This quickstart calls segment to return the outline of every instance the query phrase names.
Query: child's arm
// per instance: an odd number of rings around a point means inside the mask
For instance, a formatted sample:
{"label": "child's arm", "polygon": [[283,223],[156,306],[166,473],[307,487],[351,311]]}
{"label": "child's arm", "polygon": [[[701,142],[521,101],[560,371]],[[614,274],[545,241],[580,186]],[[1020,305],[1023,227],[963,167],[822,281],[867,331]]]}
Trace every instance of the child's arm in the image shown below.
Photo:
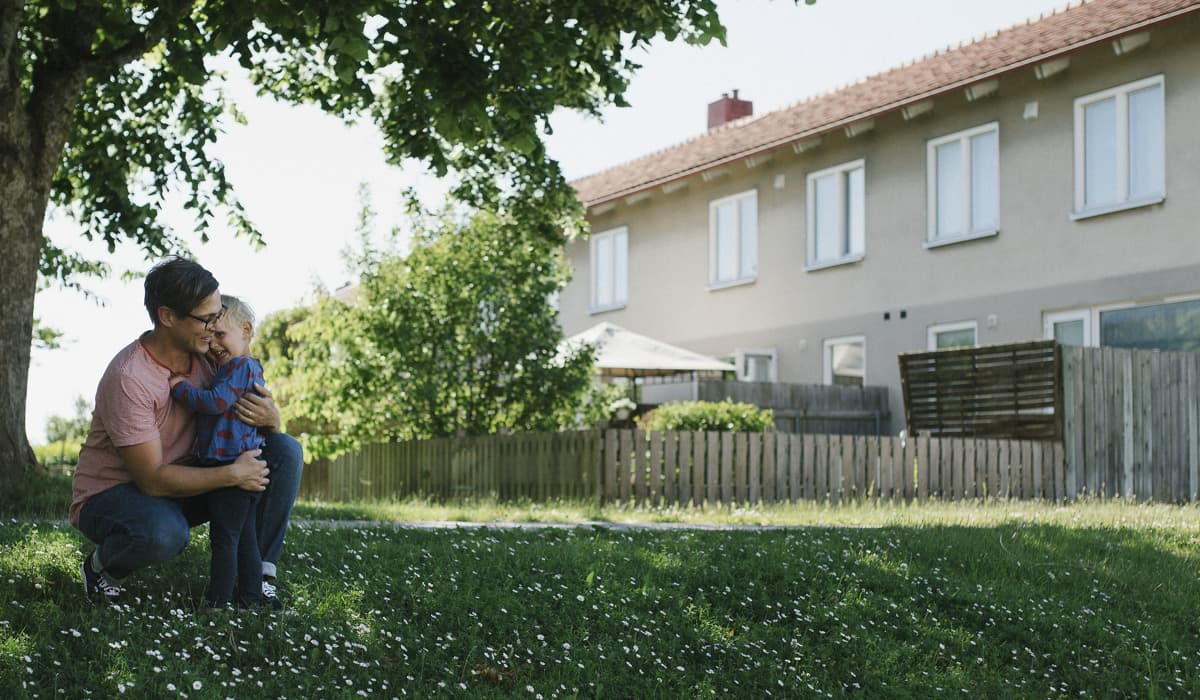
{"label": "child's arm", "polygon": [[195,388],[184,379],[174,384],[171,390],[172,397],[189,407],[194,412],[209,415],[221,415],[241,397],[235,389],[241,387],[252,387],[255,374],[252,364],[245,358],[234,358],[229,361],[228,371],[222,373],[220,381],[215,382],[211,389],[206,390]]}

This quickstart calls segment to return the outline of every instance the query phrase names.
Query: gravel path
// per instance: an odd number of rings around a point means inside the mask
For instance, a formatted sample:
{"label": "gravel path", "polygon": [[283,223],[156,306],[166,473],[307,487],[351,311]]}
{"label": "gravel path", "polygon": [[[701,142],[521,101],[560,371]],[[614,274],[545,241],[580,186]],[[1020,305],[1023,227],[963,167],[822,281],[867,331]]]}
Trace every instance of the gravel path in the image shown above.
{"label": "gravel path", "polygon": [[301,527],[339,528],[388,527],[399,529],[434,530],[449,530],[462,529],[467,530],[490,529],[513,530],[533,530],[556,529],[560,530],[587,529],[618,531],[756,531],[822,529],[858,529],[870,526],[824,525],[766,525],[698,523],[631,523],[596,521],[570,522],[534,522],[500,521],[479,522],[463,521],[422,521],[396,522],[357,520],[294,519],[291,525]]}

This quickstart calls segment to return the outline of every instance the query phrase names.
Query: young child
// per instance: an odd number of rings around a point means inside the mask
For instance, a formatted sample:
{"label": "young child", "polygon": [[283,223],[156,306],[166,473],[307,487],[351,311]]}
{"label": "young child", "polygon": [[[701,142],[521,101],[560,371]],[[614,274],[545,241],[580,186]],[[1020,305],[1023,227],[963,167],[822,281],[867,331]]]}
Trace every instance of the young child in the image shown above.
{"label": "young child", "polygon": [[[242,452],[261,448],[265,441],[255,427],[243,423],[236,416],[234,405],[243,392],[254,391],[255,383],[265,385],[261,364],[247,353],[255,324],[252,310],[238,298],[222,294],[223,311],[215,326],[208,356],[217,366],[210,389],[198,389],[180,377],[170,379],[172,396],[196,413],[196,446],[199,465],[212,466],[227,464],[235,460]],[[239,592],[239,604],[247,606],[263,604],[261,581],[262,565],[256,532],[256,502],[259,494],[229,486],[206,494],[210,515],[211,566],[207,604],[210,609],[226,608],[232,604],[235,578]],[[270,602],[278,607],[278,599]]]}

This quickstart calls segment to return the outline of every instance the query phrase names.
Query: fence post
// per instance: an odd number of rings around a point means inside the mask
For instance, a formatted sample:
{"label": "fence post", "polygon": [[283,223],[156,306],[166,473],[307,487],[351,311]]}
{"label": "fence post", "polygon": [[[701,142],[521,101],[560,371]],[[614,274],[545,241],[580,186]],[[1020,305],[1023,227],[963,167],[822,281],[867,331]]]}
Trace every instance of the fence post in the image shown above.
{"label": "fence post", "polygon": [[1122,404],[1122,428],[1121,432],[1122,450],[1123,480],[1122,497],[1128,501],[1132,499],[1134,494],[1133,472],[1134,452],[1133,407],[1133,358],[1131,352],[1122,352],[1121,357]]}

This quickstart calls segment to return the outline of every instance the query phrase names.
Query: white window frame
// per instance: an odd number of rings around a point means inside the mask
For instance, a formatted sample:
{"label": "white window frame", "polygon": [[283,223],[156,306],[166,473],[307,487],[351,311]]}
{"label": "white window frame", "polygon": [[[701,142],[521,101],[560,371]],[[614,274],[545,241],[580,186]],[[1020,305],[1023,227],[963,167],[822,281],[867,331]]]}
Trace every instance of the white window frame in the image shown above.
{"label": "white window frame", "polygon": [[[1166,180],[1166,144],[1165,129],[1166,111],[1165,107],[1166,95],[1164,74],[1160,74],[1077,98],[1074,102],[1074,146],[1075,204],[1071,219],[1076,220],[1159,203],[1165,200]],[[1129,181],[1128,94],[1154,85],[1159,85],[1164,103],[1163,115],[1164,151],[1162,155],[1163,179],[1163,191],[1131,200],[1128,193]],[[1117,203],[1088,207],[1086,203],[1084,112],[1087,105],[1115,97],[1117,145],[1116,161],[1117,177]]]}
{"label": "white window frame", "polygon": [[[972,196],[974,176],[970,144],[973,137],[990,132],[995,132],[999,144],[998,122],[994,121],[986,124],[931,140],[927,142],[927,235],[926,248],[933,248],[997,235],[999,231],[999,220],[995,225],[979,229],[972,229],[970,225],[973,217],[974,205]],[[963,178],[961,195],[964,203],[963,209],[966,220],[964,228],[966,234],[950,237],[938,236],[937,163],[937,147],[957,141],[961,142]],[[997,161],[999,161],[999,145],[997,146]],[[1001,214],[998,206],[997,217]],[[997,177],[997,190],[1000,181]]]}
{"label": "white window frame", "polygon": [[769,360],[768,381],[773,383],[778,381],[778,371],[777,350],[774,348],[737,348],[735,351],[735,363],[737,379],[742,382],[752,381],[744,370],[744,360],[747,355],[768,356]]}
{"label": "white window frame", "polygon": [[[752,189],[709,201],[709,284],[707,288],[709,291],[752,283],[756,280],[758,267],[757,255],[758,245],[758,214],[757,189]],[[731,280],[718,281],[719,259],[718,261],[717,211],[720,206],[728,203],[735,203],[735,209],[738,213],[738,225],[736,247],[738,259],[735,266],[738,271],[738,276]],[[741,275],[742,263],[741,257],[743,236],[745,235],[740,217],[741,201],[752,197],[754,201],[756,226],[753,233],[754,239],[755,260],[751,263],[751,272],[747,275]]]}
{"label": "white window frame", "polygon": [[1043,313],[1043,337],[1050,340],[1054,340],[1054,325],[1061,322],[1083,321],[1084,346],[1096,346],[1098,338],[1097,334],[1093,332],[1093,316],[1098,320],[1098,312],[1094,313],[1092,309],[1084,308]]}
{"label": "white window frame", "polygon": [[[805,270],[812,271],[859,262],[865,258],[866,218],[866,192],[865,159],[859,159],[807,174],[806,197],[807,254]],[[816,260],[817,248],[816,215],[815,197],[817,180],[832,175],[845,173],[858,169],[863,169],[863,211],[859,213],[863,221],[863,230],[862,239],[859,243],[862,249],[857,252],[853,251],[854,241],[849,241],[850,245],[846,246],[852,252],[839,258]],[[840,208],[838,219],[839,234],[844,244],[850,235],[845,215],[847,194],[845,186],[845,177],[838,180]]]}
{"label": "white window frame", "polygon": [[933,351],[937,350],[936,343],[937,335],[941,333],[971,329],[975,335],[975,342],[971,347],[979,347],[978,325],[977,321],[972,320],[970,321],[964,321],[931,325],[927,329],[927,346],[928,350]]}
{"label": "white window frame", "polygon": [[[621,309],[626,306],[628,295],[629,268],[628,263],[628,226],[620,226],[590,235],[589,252],[589,263],[591,274],[590,306],[588,312],[592,314]],[[599,241],[606,238],[613,240],[613,268],[608,273],[612,275],[613,293],[613,303],[602,305],[598,302],[599,264],[597,249]],[[620,263],[620,257],[617,253],[617,245],[620,237],[624,237],[625,253],[625,288],[617,289],[617,267]]]}
{"label": "white window frame", "polygon": [[838,345],[859,343],[863,346],[863,385],[866,386],[867,358],[867,345],[865,335],[852,335],[826,339],[823,342],[823,380],[825,385],[833,385],[832,347]]}

